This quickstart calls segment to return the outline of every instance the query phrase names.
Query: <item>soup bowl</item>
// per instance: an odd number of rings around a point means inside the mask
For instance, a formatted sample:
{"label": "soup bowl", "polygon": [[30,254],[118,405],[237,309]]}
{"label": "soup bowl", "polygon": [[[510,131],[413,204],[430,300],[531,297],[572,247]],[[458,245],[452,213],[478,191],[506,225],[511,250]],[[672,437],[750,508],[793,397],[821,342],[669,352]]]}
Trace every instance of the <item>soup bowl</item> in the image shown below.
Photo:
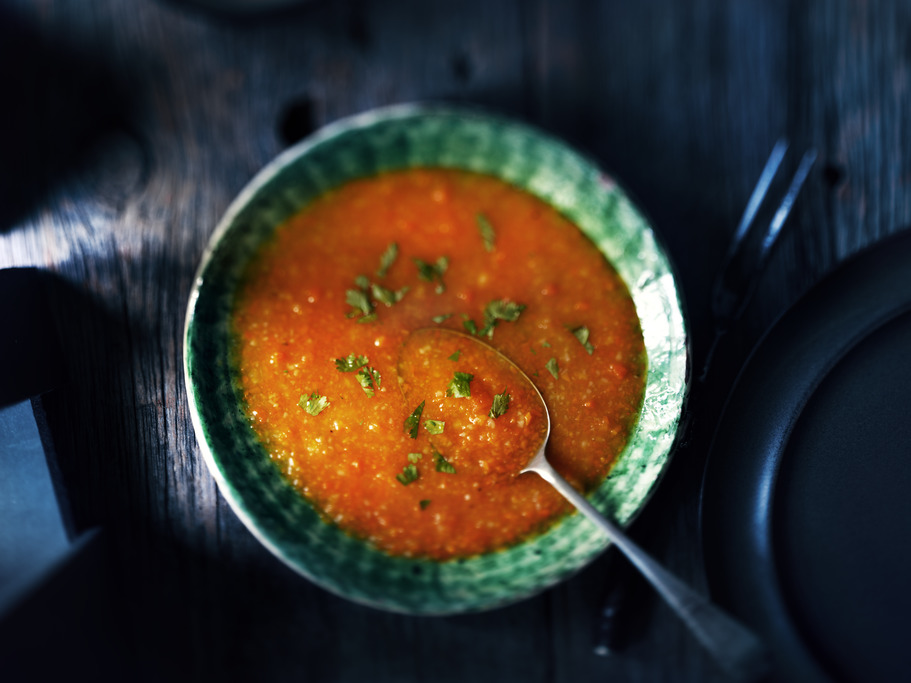
{"label": "soup bowl", "polygon": [[559,140],[522,123],[475,110],[432,105],[400,105],[363,113],[331,124],[277,157],[242,190],[217,226],[202,257],[188,305],[185,327],[184,368],[190,411],[202,455],[222,494],[249,530],[277,557],[318,585],[348,599],[382,609],[415,614],[449,614],[490,609],[537,594],[578,571],[604,551],[610,541],[580,514],[567,515],[543,532],[507,548],[470,557],[441,561],[389,555],[326,521],[280,472],[250,426],[232,352],[232,312],[246,266],[277,228],[317,198],[347,182],[388,171],[418,167],[452,168],[492,175],[539,198],[571,220],[601,252],[627,284],[641,324],[648,361],[643,404],[631,438],[604,480],[588,495],[591,503],[622,526],[628,525],[646,503],[666,469],[675,441],[688,388],[687,334],[678,285],[667,256],[648,221],[622,188],[592,162]]}

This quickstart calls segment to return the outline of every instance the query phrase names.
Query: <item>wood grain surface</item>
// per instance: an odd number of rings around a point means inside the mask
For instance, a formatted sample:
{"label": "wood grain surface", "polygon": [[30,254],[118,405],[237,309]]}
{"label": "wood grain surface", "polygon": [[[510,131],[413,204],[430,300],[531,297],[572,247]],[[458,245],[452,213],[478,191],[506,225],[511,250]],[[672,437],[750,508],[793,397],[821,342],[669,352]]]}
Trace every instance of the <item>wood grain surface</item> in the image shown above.
{"label": "wood grain surface", "polygon": [[[102,525],[110,541],[121,632],[138,680],[483,681],[723,681],[722,676],[668,609],[647,593],[636,603],[642,619],[626,649],[611,658],[592,655],[592,633],[614,560],[612,551],[573,579],[536,598],[491,613],[431,619],[388,614],[342,601],[301,579],[268,553],[231,512],[201,460],[189,416],[182,376],[182,331],[187,298],[205,243],[232,198],[270,158],[320,125],[373,107],[402,101],[439,100],[483,106],[539,126],[587,153],[625,185],[652,219],[680,272],[699,367],[711,336],[709,297],[712,279],[759,172],[777,137],[788,136],[796,156],[812,145],[820,155],[729,352],[728,364],[694,398],[715,406],[726,393],[737,364],[766,327],[820,277],[856,251],[904,228],[911,219],[911,6],[902,2],[651,0],[636,2],[569,0],[388,0],[302,3],[288,11],[259,14],[212,13],[186,2],[155,0],[18,0],[0,4],[0,144],[0,267],[38,266],[53,276],[55,318],[69,375],[44,402],[79,529]],[[636,539],[682,577],[705,590],[697,524],[699,481],[714,414],[694,403],[697,428],[680,450],[655,498],[631,530]]]}

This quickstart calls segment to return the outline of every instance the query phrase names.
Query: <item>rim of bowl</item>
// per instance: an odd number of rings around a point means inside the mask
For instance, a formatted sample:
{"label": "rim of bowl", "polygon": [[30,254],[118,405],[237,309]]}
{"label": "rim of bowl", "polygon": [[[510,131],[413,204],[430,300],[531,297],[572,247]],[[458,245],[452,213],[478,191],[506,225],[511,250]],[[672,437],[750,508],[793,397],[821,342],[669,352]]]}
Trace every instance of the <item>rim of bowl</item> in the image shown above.
{"label": "rim of bowl", "polygon": [[[526,599],[559,583],[591,563],[610,543],[606,537],[583,561],[524,590],[476,600],[466,599],[451,607],[426,609],[418,605],[405,605],[375,596],[352,593],[336,582],[314,572],[289,555],[283,544],[272,538],[227,476],[207,437],[194,386],[192,350],[190,342],[196,320],[195,316],[206,274],[215,253],[241,213],[260,192],[285,169],[306,157],[313,149],[353,131],[368,131],[374,124],[437,116],[470,119],[478,123],[501,126],[522,134],[535,143],[555,148],[598,175],[604,191],[616,191],[638,217],[640,228],[664,270],[649,282],[630,282],[621,274],[631,294],[641,291],[643,285],[660,287],[667,297],[666,308],[650,313],[667,316],[668,356],[674,358],[669,374],[673,394],[667,397],[672,415],[666,416],[665,439],[657,448],[659,454],[643,483],[644,487],[631,507],[617,515],[617,522],[626,527],[639,514],[653,494],[667,469],[682,423],[684,407],[690,388],[690,344],[682,297],[676,272],[664,246],[654,233],[651,222],[631,199],[629,193],[596,163],[561,140],[531,125],[475,107],[430,103],[405,103],[372,109],[331,122],[279,154],[258,171],[231,202],[206,243],[195,274],[185,316],[183,340],[184,381],[191,419],[202,456],[220,491],[234,512],[258,541],[292,569],[328,591],[351,601],[388,611],[428,615],[444,615],[492,609]],[[603,484],[587,496],[602,511],[608,502]],[[391,561],[412,564],[442,564],[419,558],[396,558],[371,549]],[[618,263],[605,253],[604,245],[586,230],[579,227],[619,273]],[[551,201],[531,189],[500,178],[552,205]],[[565,522],[565,517],[544,534],[552,533]],[[616,461],[615,466],[627,456],[628,444]],[[495,551],[479,558],[494,556],[506,551]],[[534,537],[518,544],[527,545],[539,537]],[[638,313],[641,302],[634,297]],[[630,442],[641,428],[637,425]],[[467,560],[455,560],[460,565]]]}

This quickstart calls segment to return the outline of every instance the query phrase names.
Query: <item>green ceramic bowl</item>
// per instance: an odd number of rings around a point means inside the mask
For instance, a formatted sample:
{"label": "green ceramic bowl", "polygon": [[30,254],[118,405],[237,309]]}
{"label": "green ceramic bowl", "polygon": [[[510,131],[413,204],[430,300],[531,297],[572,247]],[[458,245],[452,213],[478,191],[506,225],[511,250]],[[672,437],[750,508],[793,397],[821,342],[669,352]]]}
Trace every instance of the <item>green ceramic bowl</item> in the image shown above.
{"label": "green ceramic bowl", "polygon": [[524,125],[474,111],[423,105],[402,105],[368,112],[330,125],[278,157],[255,177],[228,209],[204,253],[189,302],[185,332],[185,377],[192,417],[203,456],[226,499],[254,535],[287,564],[321,586],[351,600],[386,609],[417,614],[446,614],[494,608],[540,592],[579,570],[607,547],[608,540],[578,513],[568,517],[543,534],[512,548],[464,560],[437,562],[388,556],[325,522],[279,473],[247,424],[230,357],[230,313],[241,275],[251,256],[282,222],[322,193],[350,180],[388,170],[417,166],[452,167],[494,175],[545,200],[578,225],[611,261],[630,288],[641,321],[649,359],[646,393],[637,430],[607,480],[589,497],[593,505],[625,526],[646,503],[668,462],[687,390],[688,341],[677,284],[667,258],[646,220],[621,189],[589,161],[557,140]]}

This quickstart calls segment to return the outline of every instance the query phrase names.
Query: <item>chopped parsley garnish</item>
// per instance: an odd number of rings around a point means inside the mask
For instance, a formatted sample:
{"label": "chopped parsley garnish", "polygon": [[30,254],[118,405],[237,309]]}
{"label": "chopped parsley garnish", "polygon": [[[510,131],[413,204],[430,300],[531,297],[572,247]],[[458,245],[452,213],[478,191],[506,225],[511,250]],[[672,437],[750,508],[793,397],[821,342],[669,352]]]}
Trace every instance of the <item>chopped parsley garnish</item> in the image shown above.
{"label": "chopped parsley garnish", "polygon": [[503,300],[494,300],[489,303],[485,309],[485,320],[502,320],[510,322],[515,322],[526,307],[524,304],[519,304]]}
{"label": "chopped parsley garnish", "polygon": [[476,217],[477,228],[483,240],[486,251],[490,252],[494,250],[495,246],[496,237],[494,229],[490,222],[484,214],[480,213]]}
{"label": "chopped parsley garnish", "polygon": [[377,277],[385,277],[390,267],[394,263],[398,256],[399,251],[397,243],[391,242],[381,256],[380,259],[380,266],[376,273]]}
{"label": "chopped parsley garnish", "polygon": [[328,398],[317,393],[312,393],[308,396],[305,394],[300,397],[298,405],[309,414],[315,416],[321,413],[329,404]]}
{"label": "chopped parsley garnish", "polygon": [[356,289],[346,289],[346,303],[353,308],[348,314],[349,318],[361,316],[357,322],[362,323],[377,320],[376,306],[377,302],[390,306],[400,302],[409,289],[407,286],[397,290],[392,290],[371,282],[367,277],[360,275],[355,278]]}
{"label": "chopped parsley garnish", "polygon": [[435,469],[439,472],[450,474],[455,474],[456,470],[454,466],[446,460],[442,454],[434,450]]}
{"label": "chopped parsley garnish", "polygon": [[423,499],[419,501],[420,510],[424,510],[430,505],[431,501],[427,499]]}
{"label": "chopped parsley garnish", "polygon": [[443,322],[449,318],[454,314],[450,313],[444,314],[435,316],[434,315],[431,319],[433,322],[438,324]]}
{"label": "chopped parsley garnish", "polygon": [[410,463],[416,463],[422,459],[423,455],[422,453],[413,453],[408,453],[408,459]]}
{"label": "chopped parsley garnish", "polygon": [[410,416],[405,419],[404,424],[404,430],[413,439],[417,438],[419,429],[420,419],[422,413],[425,405],[425,401],[422,401],[415,409]]}
{"label": "chopped parsley garnish", "polygon": [[[494,328],[500,321],[515,322],[527,306],[505,300],[495,300],[488,303],[484,311],[484,325],[479,331],[473,321],[467,320],[465,326],[468,331],[478,336],[483,336],[492,337]],[[472,325],[469,329],[469,321]]]}
{"label": "chopped parsley garnish", "polygon": [[385,304],[388,308],[402,300],[402,299],[409,289],[407,286],[395,291],[383,287],[375,283],[371,284],[371,294],[376,301]]}
{"label": "chopped parsley garnish", "polygon": [[379,388],[381,383],[381,377],[379,372],[375,368],[365,366],[358,370],[356,377],[359,383],[367,395],[371,397],[375,395],[375,390]]}
{"label": "chopped parsley garnish", "polygon": [[396,479],[403,485],[407,485],[418,479],[419,475],[417,467],[413,464],[404,465],[402,472],[396,475]]}
{"label": "chopped parsley garnish", "polygon": [[499,322],[495,319],[485,319],[485,324],[476,334],[481,337],[486,336],[489,338],[492,338],[494,329]]}
{"label": "chopped parsley garnish", "polygon": [[436,435],[443,433],[446,422],[434,420],[425,420],[423,423],[425,429],[428,433]]}
{"label": "chopped parsley garnish", "polygon": [[552,357],[545,365],[545,367],[555,379],[559,379],[559,368],[558,364],[557,359]]}
{"label": "chopped parsley garnish", "polygon": [[572,333],[583,346],[589,354],[593,354],[594,348],[589,340],[590,333],[588,327],[583,325],[575,328],[570,328]]}
{"label": "chopped parsley garnish", "polygon": [[471,374],[457,371],[449,384],[446,392],[446,396],[461,398],[471,396],[470,383],[475,377]]}
{"label": "chopped parsley garnish", "polygon": [[440,256],[434,264],[430,264],[420,259],[414,258],[413,260],[418,269],[420,279],[436,284],[435,292],[439,294],[445,291],[445,285],[443,281],[443,276],[448,268],[449,260],[447,256]]}
{"label": "chopped parsley garnish", "polygon": [[488,415],[492,418],[496,418],[503,415],[508,409],[510,402],[510,396],[505,388],[503,392],[494,396],[493,403]]}
{"label": "chopped parsley garnish", "polygon": [[380,373],[376,369],[367,366],[369,361],[367,357],[363,355],[357,355],[353,353],[344,358],[336,358],[334,362],[338,371],[348,373],[353,372],[357,372],[356,378],[368,396],[374,396],[376,388],[379,388],[381,381]]}
{"label": "chopped parsley garnish", "polygon": [[365,289],[348,289],[346,292],[346,303],[351,306],[353,310],[349,313],[349,317],[353,317],[359,314],[365,316],[373,314],[374,305]]}
{"label": "chopped parsley garnish", "polygon": [[473,335],[478,335],[478,328],[475,322],[468,317],[468,316],[463,314],[463,326],[467,332]]}
{"label": "chopped parsley garnish", "polygon": [[337,369],[341,372],[354,372],[367,365],[369,361],[367,357],[362,355],[356,355],[352,353],[345,358],[338,358],[334,361]]}
{"label": "chopped parsley garnish", "polygon": [[454,361],[458,361],[460,357],[461,353],[460,349],[455,351],[455,352],[448,357],[448,360]]}
{"label": "chopped parsley garnish", "polygon": [[376,319],[375,306],[374,302],[370,299],[370,282],[365,276],[361,275],[355,278],[355,283],[358,289],[350,289],[346,290],[346,302],[353,308],[348,314],[349,319],[358,315],[362,316],[357,322],[368,322]]}

